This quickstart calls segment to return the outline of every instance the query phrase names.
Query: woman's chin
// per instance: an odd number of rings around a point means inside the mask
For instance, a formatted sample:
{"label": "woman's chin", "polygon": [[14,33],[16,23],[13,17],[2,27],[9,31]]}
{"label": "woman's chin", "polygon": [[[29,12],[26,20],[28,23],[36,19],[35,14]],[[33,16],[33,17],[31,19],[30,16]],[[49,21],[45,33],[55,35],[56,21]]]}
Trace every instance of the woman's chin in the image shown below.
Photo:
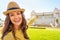
{"label": "woman's chin", "polygon": [[21,23],[16,23],[13,25],[15,25],[19,26],[20,24]]}

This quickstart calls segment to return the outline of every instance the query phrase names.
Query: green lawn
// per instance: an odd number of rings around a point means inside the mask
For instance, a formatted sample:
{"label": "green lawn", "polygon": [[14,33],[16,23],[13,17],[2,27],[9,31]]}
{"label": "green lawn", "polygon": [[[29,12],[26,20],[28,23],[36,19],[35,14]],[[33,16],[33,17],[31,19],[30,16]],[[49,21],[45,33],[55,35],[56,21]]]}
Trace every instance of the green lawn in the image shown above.
{"label": "green lawn", "polygon": [[39,29],[29,28],[28,30],[28,34],[30,38],[30,40],[60,40],[60,30],[56,29]]}
{"label": "green lawn", "polygon": [[[28,31],[28,35],[30,38],[30,40],[60,40],[60,29],[49,29],[51,28],[44,29],[40,29],[32,28],[28,28],[27,33]],[[1,30],[0,33],[1,34]],[[0,35],[0,36],[1,36],[2,35]]]}

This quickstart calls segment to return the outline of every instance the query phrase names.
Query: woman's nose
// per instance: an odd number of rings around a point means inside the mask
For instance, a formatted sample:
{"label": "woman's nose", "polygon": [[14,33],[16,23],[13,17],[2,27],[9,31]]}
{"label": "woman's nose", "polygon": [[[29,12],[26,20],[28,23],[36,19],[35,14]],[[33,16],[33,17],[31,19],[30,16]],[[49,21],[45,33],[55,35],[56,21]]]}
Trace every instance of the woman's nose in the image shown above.
{"label": "woman's nose", "polygon": [[14,18],[17,19],[18,17],[19,16],[15,15]]}

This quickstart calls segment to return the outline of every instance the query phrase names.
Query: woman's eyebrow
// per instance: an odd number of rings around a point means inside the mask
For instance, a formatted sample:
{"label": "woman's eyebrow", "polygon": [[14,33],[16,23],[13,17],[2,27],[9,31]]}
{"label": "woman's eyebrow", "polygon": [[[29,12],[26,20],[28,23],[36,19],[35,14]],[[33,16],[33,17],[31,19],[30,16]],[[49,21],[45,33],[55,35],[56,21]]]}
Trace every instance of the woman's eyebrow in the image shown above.
{"label": "woman's eyebrow", "polygon": [[11,13],[10,13],[9,15],[15,15]]}

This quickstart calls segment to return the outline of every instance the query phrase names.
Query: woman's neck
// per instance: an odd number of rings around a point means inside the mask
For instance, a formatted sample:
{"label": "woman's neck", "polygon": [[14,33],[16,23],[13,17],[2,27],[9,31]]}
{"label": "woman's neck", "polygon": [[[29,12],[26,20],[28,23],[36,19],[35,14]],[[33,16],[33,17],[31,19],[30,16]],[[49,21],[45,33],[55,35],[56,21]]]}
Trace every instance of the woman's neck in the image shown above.
{"label": "woman's neck", "polygon": [[16,25],[15,24],[14,29],[15,31],[20,29],[20,27]]}

